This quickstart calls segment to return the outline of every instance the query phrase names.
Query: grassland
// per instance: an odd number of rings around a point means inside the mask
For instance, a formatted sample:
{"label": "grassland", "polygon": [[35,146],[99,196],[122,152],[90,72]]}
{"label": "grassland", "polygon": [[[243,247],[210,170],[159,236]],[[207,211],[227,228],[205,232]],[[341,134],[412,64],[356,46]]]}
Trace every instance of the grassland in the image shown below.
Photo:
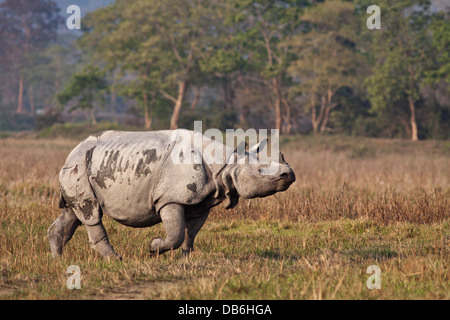
{"label": "grassland", "polygon": [[[186,259],[177,250],[152,259],[147,252],[150,239],[165,234],[161,226],[144,229],[126,228],[105,216],[104,221],[113,247],[124,257],[123,261],[106,261],[90,248],[84,228],[80,227],[66,247],[62,259],[52,259],[46,240],[46,229],[59,214],[58,204],[59,196],[57,175],[68,153],[79,141],[68,139],[5,138],[0,141],[0,299],[450,299],[450,147],[448,142],[422,141],[416,143],[340,137],[297,137],[282,138],[282,151],[297,175],[297,181],[288,191],[268,198],[242,201],[234,210],[226,211],[221,206],[215,207],[196,240],[196,252]],[[78,265],[81,270],[81,290],[68,290],[66,285],[68,265]],[[381,290],[368,290],[366,268],[377,264],[381,270]]]}

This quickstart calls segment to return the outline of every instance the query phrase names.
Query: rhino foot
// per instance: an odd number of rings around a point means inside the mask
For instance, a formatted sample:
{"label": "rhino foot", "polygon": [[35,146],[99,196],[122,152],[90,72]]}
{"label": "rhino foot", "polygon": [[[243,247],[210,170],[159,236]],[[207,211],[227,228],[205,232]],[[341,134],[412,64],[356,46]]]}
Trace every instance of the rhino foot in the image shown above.
{"label": "rhino foot", "polygon": [[184,240],[185,236],[185,226],[184,209],[182,205],[176,204],[169,204],[162,208],[160,212],[160,216],[166,232],[166,238],[155,238],[151,240],[150,247],[150,255],[161,254],[166,251],[178,249],[182,244]]}
{"label": "rhino foot", "polygon": [[105,239],[94,245],[91,245],[91,248],[97,251],[105,258],[113,260],[122,260],[122,256],[114,251],[112,247],[107,239]]}
{"label": "rhino foot", "polygon": [[159,238],[153,238],[150,242],[150,249],[149,251],[151,256],[156,256],[163,253],[163,252],[168,251],[162,249],[164,241],[164,240],[165,239],[157,237]]}
{"label": "rhino foot", "polygon": [[177,249],[180,245],[179,243],[174,243],[162,238],[153,238],[151,241],[150,245],[150,249],[149,251],[151,256],[157,256],[167,251],[173,250]]}
{"label": "rhino foot", "polygon": [[191,253],[192,255],[193,249],[192,248],[185,250],[186,249],[182,249],[182,257],[190,257]]}
{"label": "rhino foot", "polygon": [[101,221],[95,225],[91,226],[86,225],[86,228],[91,246],[91,248],[97,251],[104,257],[110,259],[118,260],[122,260],[121,255],[117,254],[109,242],[108,237],[105,230],[103,225]]}
{"label": "rhino foot", "polygon": [[[63,246],[63,241],[61,236],[57,234],[50,234],[48,237],[50,248],[51,253],[54,258],[59,258],[62,256]],[[49,233],[53,231],[49,229]]]}

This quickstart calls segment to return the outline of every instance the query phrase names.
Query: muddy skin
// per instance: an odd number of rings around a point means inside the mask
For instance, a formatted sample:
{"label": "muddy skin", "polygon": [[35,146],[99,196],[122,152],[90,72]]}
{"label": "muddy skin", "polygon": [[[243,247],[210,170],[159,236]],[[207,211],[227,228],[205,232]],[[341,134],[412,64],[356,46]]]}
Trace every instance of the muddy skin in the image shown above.
{"label": "muddy skin", "polygon": [[[61,256],[63,247],[70,239],[78,226],[82,224],[86,227],[91,247],[107,258],[121,259],[120,255],[115,252],[110,243],[102,221],[103,213],[127,226],[140,228],[162,223],[166,232],[166,238],[157,238],[150,241],[150,254],[158,254],[181,247],[185,255],[192,252],[195,237],[205,222],[211,208],[223,202],[226,209],[232,209],[238,204],[240,197],[249,199],[268,196],[287,189],[295,180],[295,175],[280,153],[278,171],[272,175],[260,174],[270,165],[261,163],[251,164],[244,157],[255,156],[267,143],[263,141],[247,151],[239,152],[209,138],[203,137],[203,147],[212,145],[225,151],[216,162],[188,163],[184,161],[187,152],[203,159],[202,149],[196,150],[188,139],[177,139],[180,135],[194,137],[194,131],[180,130],[129,132],[107,131],[88,137],[71,152],[59,174],[62,213],[48,229],[48,237],[52,254],[56,257]],[[172,150],[186,150],[176,153],[182,163],[173,163],[171,154]],[[229,164],[225,161],[231,157],[244,161]],[[208,155],[208,157],[220,157],[215,155]]]}

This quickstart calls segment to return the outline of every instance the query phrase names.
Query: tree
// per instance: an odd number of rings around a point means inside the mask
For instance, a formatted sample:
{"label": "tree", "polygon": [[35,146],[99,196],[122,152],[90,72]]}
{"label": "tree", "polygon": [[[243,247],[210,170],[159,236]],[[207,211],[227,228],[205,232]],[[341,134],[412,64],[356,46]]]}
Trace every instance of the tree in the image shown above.
{"label": "tree", "polygon": [[37,51],[28,57],[27,66],[22,72],[24,81],[29,84],[27,92],[30,108],[30,112],[33,116],[37,110],[44,111],[48,114],[56,110],[59,105],[56,98],[56,94],[60,92],[66,85],[71,76],[79,70],[79,51],[74,46],[73,39],[67,39],[67,35],[65,38],[49,45],[44,48]]}
{"label": "tree", "polygon": [[3,0],[0,4],[0,34],[3,42],[9,50],[3,50],[0,54],[0,61],[12,64],[14,72],[17,76],[19,84],[17,103],[17,113],[23,113],[24,79],[23,70],[29,66],[27,62],[29,58],[34,53],[56,38],[56,31],[58,24],[62,23],[62,19],[59,15],[59,9],[55,2],[51,0],[38,0],[34,1],[22,0]]}
{"label": "tree", "polygon": [[198,61],[208,46],[209,37],[212,36],[214,22],[213,5],[206,1],[177,0],[169,2],[152,0],[140,0],[136,1],[122,0],[89,15],[86,21],[87,30],[81,44],[86,48],[93,49],[95,57],[105,61],[107,70],[119,69],[122,75],[126,75],[132,80],[127,83],[123,83],[124,91],[141,100],[145,110],[146,120],[146,128],[150,127],[150,118],[151,112],[149,108],[156,100],[163,98],[173,103],[173,110],[170,122],[170,129],[178,128],[178,121],[182,105],[185,99],[189,83],[198,66]]}
{"label": "tree", "polygon": [[57,95],[58,102],[62,105],[70,103],[73,105],[69,110],[70,112],[79,109],[85,110],[91,120],[92,124],[97,124],[94,111],[94,103],[104,101],[103,97],[108,87],[105,77],[105,72],[100,70],[96,67],[88,66],[82,72],[75,74],[65,89]]}
{"label": "tree", "polygon": [[[207,53],[200,63],[201,74],[198,76],[204,80],[202,81],[197,81],[201,84],[205,83],[205,79],[207,80],[209,85],[217,83],[223,88],[223,110],[220,115],[235,113],[233,101],[236,95],[236,88],[234,87],[238,79],[245,71],[247,67],[247,63],[243,58],[238,46],[233,48],[233,47],[228,40],[229,34],[222,34],[217,37],[217,49]],[[194,101],[195,103],[198,97],[198,95]]]}
{"label": "tree", "polygon": [[[367,88],[373,111],[379,114],[392,114],[405,124],[405,129],[412,141],[418,140],[419,134],[417,120],[416,104],[421,98],[420,87],[427,71],[430,67],[429,52],[431,46],[429,34],[430,15],[428,11],[429,1],[423,0],[401,0],[394,3],[386,1],[379,3],[383,13],[382,28],[374,34],[374,44],[372,49],[376,58],[372,70],[372,76],[367,79]],[[403,113],[409,113],[409,122],[404,119]]]}
{"label": "tree", "polygon": [[[237,1],[230,2],[234,8],[234,13],[231,17],[231,22],[235,24],[237,29],[235,37],[246,43],[253,68],[266,80],[273,93],[273,108],[275,112],[275,128],[287,133],[290,131],[291,121],[291,107],[287,99],[287,93],[283,84],[286,68],[289,64],[290,54],[290,49],[288,39],[297,32],[300,24],[300,15],[304,9],[311,2],[300,0],[285,0],[281,1],[263,0],[257,0]],[[286,127],[283,131],[283,108]]]}
{"label": "tree", "polygon": [[435,54],[435,59],[434,64],[431,69],[426,72],[426,80],[428,84],[436,84],[443,80],[450,84],[450,25],[448,22],[448,17],[444,17],[446,16],[442,14],[441,15],[435,16],[430,26],[431,31],[432,35],[432,47]]}
{"label": "tree", "polygon": [[[305,30],[291,39],[292,50],[296,57],[288,69],[289,73],[297,80],[297,85],[293,85],[291,89],[294,93],[300,93],[309,96],[310,102],[306,109],[311,113],[311,119],[314,133],[326,131],[330,113],[338,104],[332,100],[339,89],[344,86],[354,87],[364,72],[364,63],[356,45],[358,20],[354,13],[356,7],[352,3],[340,0],[328,1],[317,4],[305,11],[301,18],[306,23]],[[319,111],[316,109],[320,105]]]}

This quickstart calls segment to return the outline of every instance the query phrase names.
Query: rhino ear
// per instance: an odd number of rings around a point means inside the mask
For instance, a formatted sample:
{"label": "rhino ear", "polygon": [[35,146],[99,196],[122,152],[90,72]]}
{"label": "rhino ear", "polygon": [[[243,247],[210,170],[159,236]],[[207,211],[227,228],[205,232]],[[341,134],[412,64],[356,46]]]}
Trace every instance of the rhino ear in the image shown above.
{"label": "rhino ear", "polygon": [[253,153],[257,154],[264,149],[268,142],[268,139],[266,138],[262,140],[257,144],[255,145],[249,150],[249,153]]}
{"label": "rhino ear", "polygon": [[234,153],[236,153],[240,158],[243,154],[244,156],[247,148],[248,150],[248,146],[246,142],[246,141],[242,141],[237,147],[234,151]]}

